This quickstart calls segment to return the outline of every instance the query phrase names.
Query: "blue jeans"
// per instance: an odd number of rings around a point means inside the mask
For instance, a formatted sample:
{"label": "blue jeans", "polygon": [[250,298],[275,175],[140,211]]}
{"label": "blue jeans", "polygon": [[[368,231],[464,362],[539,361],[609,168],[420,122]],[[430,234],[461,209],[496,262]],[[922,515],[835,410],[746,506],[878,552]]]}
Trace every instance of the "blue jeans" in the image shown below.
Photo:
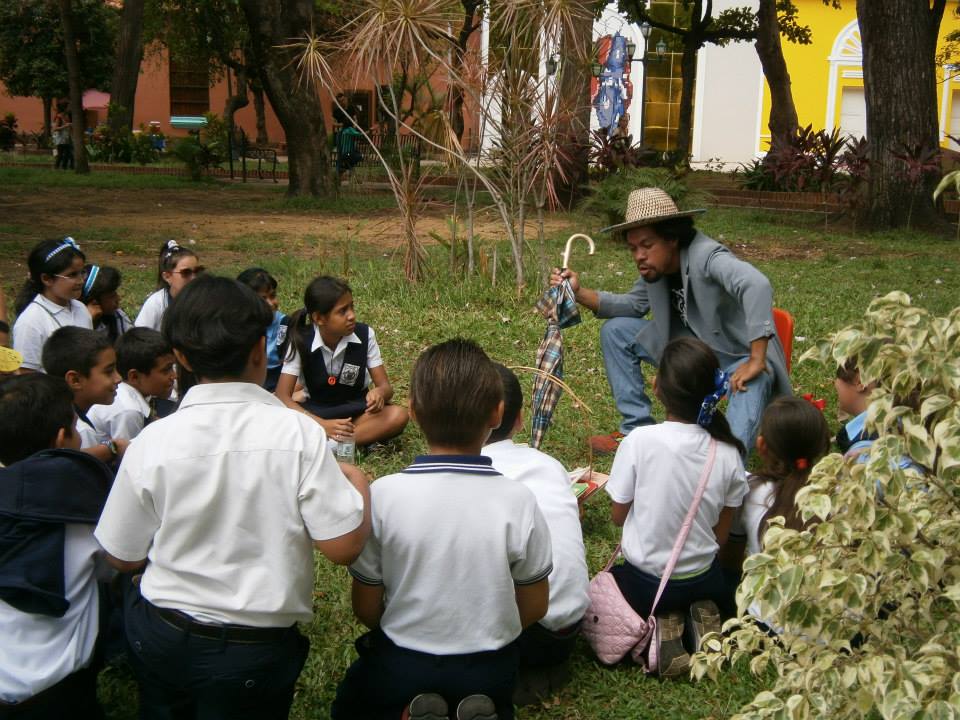
{"label": "blue jeans", "polygon": [[[656,422],[651,415],[651,402],[645,390],[644,378],[641,372],[641,363],[645,362],[656,367],[656,363],[647,350],[636,342],[637,335],[649,320],[633,317],[617,317],[606,321],[599,332],[607,378],[618,409],[623,418],[619,430],[627,435],[631,429]],[[734,435],[744,443],[748,453],[752,450],[758,431],[763,412],[771,397],[774,378],[771,371],[759,375],[747,384],[747,390],[733,394],[729,399],[725,413]],[[724,368],[727,373],[731,373],[748,359],[744,357]]]}

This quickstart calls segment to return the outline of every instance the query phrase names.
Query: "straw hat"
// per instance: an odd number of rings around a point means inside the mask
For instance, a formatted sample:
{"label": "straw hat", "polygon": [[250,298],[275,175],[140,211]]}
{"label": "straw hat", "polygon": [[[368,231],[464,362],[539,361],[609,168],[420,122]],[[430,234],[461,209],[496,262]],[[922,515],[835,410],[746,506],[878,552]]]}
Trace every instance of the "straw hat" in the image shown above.
{"label": "straw hat", "polygon": [[634,190],[629,194],[625,215],[625,222],[604,228],[599,232],[610,232],[627,230],[631,228],[652,224],[671,219],[691,216],[705,212],[705,209],[699,209],[680,211],[671,197],[663,189],[650,187]]}
{"label": "straw hat", "polygon": [[17,351],[0,345],[0,373],[11,373],[19,369],[22,363],[23,359],[22,355]]}

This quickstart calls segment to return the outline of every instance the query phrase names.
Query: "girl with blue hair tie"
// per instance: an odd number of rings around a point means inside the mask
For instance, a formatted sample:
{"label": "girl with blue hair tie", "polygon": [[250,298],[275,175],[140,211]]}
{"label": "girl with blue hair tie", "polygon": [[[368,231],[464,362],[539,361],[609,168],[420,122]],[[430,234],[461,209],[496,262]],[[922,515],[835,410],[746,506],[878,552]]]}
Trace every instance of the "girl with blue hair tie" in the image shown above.
{"label": "girl with blue hair tie", "polygon": [[113,344],[126,332],[133,327],[133,323],[120,306],[120,296],[118,290],[122,280],[120,272],[114,267],[89,264],[84,269],[84,281],[81,298],[90,313],[93,324],[93,329],[107,334]]}
{"label": "girl with blue hair tie", "polygon": [[732,433],[719,404],[729,390],[729,380],[709,346],[694,337],[673,339],[665,348],[653,383],[654,393],[666,408],[666,422],[636,427],[620,442],[605,491],[612,497],[612,521],[622,528],[621,550],[624,561],[611,569],[622,595],[638,615],[648,617],[681,528],[705,470],[709,467],[705,488],[688,534],[656,608],[661,675],[683,675],[689,667],[689,653],[696,651],[703,633],[720,630],[720,618],[735,615],[735,604],[716,555],[724,542],[735,512],[749,490],[742,461],[743,445]]}
{"label": "girl with blue hair tie", "polygon": [[24,357],[20,372],[42,372],[42,348],[47,338],[58,329],[65,326],[92,327],[90,314],[80,299],[84,281],[83,272],[85,256],[73,238],[67,237],[62,239],[45,240],[34,246],[27,259],[29,275],[15,302],[17,318],[13,328],[13,347]]}

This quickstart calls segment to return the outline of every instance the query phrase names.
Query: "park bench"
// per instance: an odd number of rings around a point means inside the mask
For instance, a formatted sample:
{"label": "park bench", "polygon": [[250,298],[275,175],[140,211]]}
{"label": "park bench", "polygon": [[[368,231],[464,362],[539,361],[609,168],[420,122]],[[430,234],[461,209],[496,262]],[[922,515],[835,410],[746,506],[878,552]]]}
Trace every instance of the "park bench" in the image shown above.
{"label": "park bench", "polygon": [[[352,143],[343,142],[340,134],[342,129],[335,131],[333,147],[331,153],[331,161],[334,168],[338,167],[338,161],[341,148],[347,148],[354,153],[356,161],[350,167],[379,167],[381,163],[374,148],[389,161],[396,152],[397,138],[393,133],[369,132],[369,141],[362,135],[353,136]],[[410,133],[399,136],[399,151],[404,153],[416,163],[418,168],[422,153],[422,139]],[[348,148],[351,143],[352,148]]]}
{"label": "park bench", "polygon": [[[265,147],[250,143],[244,129],[237,127],[232,141],[231,156],[232,160],[240,160],[241,164],[242,179],[246,183],[247,175],[246,160],[257,160],[257,167],[256,171],[258,179],[263,179],[263,161],[273,163],[270,171],[273,182],[278,183],[277,172],[277,149],[270,147]],[[231,177],[233,176],[231,163]]]}

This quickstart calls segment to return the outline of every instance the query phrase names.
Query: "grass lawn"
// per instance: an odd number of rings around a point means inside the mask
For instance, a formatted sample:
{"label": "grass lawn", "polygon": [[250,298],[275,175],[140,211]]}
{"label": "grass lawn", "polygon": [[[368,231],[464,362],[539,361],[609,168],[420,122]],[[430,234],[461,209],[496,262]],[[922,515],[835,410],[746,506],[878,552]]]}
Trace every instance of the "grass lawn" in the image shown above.
{"label": "grass lawn", "polygon": [[[429,277],[417,286],[403,280],[401,258],[358,230],[304,240],[267,224],[231,238],[197,244],[201,260],[210,269],[229,276],[254,263],[268,268],[280,279],[281,308],[292,313],[307,281],[320,272],[346,275],[353,287],[359,318],[376,329],[398,402],[406,402],[409,372],[419,352],[434,342],[458,335],[476,338],[494,359],[515,366],[531,366],[545,325],[532,309],[541,288],[534,247],[529,249],[528,285],[520,294],[512,285],[506,244],[500,247],[501,266],[495,288],[487,276],[464,279],[460,271],[451,272],[447,250],[437,246],[429,248]],[[804,216],[778,216],[746,211],[712,210],[697,222],[702,230],[725,243],[768,275],[774,285],[776,304],[792,312],[796,320],[795,359],[815,340],[859,317],[873,297],[894,290],[908,291],[916,304],[945,315],[960,298],[960,262],[955,243],[917,233],[865,236],[823,226],[822,219]],[[576,654],[573,683],[561,694],[538,707],[518,711],[522,720],[644,717],[663,718],[728,717],[764,685],[743,667],[716,683],[663,682],[648,678],[630,664],[609,670],[596,664],[582,643]],[[305,628],[313,647],[299,682],[292,718],[325,718],[339,678],[354,656],[352,641],[362,631],[351,615],[347,571],[320,560],[316,561],[315,620]],[[599,349],[599,322],[587,316],[582,324],[565,332],[566,379],[584,403],[578,408],[568,395],[562,399],[543,449],[571,468],[588,463],[587,435],[616,428],[618,418],[607,386]],[[153,285],[155,238],[127,237],[121,228],[100,227],[88,237],[76,219],[64,218],[60,227],[86,245],[92,261],[124,267],[123,304],[131,317]],[[588,257],[578,244],[570,262],[586,286],[626,291],[637,276],[625,249],[598,235],[596,256]],[[605,497],[595,497],[588,505],[583,525],[591,573],[601,567],[617,540]],[[8,290],[13,286],[14,256],[23,258],[37,238],[27,230],[31,219],[11,214],[0,225],[0,272]],[[361,466],[374,477],[397,471],[425,447],[419,431],[412,425],[391,448],[361,459]],[[100,684],[110,719],[136,718],[136,692],[130,677],[121,669],[107,669]],[[837,421],[832,369],[805,364],[793,368],[794,388],[827,399],[827,418],[835,430]],[[573,214],[554,217],[546,252],[557,263],[566,237],[573,231],[596,231],[597,220]],[[242,191],[227,196],[214,186],[193,187],[197,193],[209,192],[210,202],[243,203]],[[287,210],[318,215],[337,211],[318,202]],[[183,188],[165,184],[168,178],[151,178],[156,198]],[[608,471],[610,458],[599,458],[595,466]],[[520,378],[527,392],[533,379],[529,374]],[[5,189],[6,169],[0,169],[0,190]]]}

